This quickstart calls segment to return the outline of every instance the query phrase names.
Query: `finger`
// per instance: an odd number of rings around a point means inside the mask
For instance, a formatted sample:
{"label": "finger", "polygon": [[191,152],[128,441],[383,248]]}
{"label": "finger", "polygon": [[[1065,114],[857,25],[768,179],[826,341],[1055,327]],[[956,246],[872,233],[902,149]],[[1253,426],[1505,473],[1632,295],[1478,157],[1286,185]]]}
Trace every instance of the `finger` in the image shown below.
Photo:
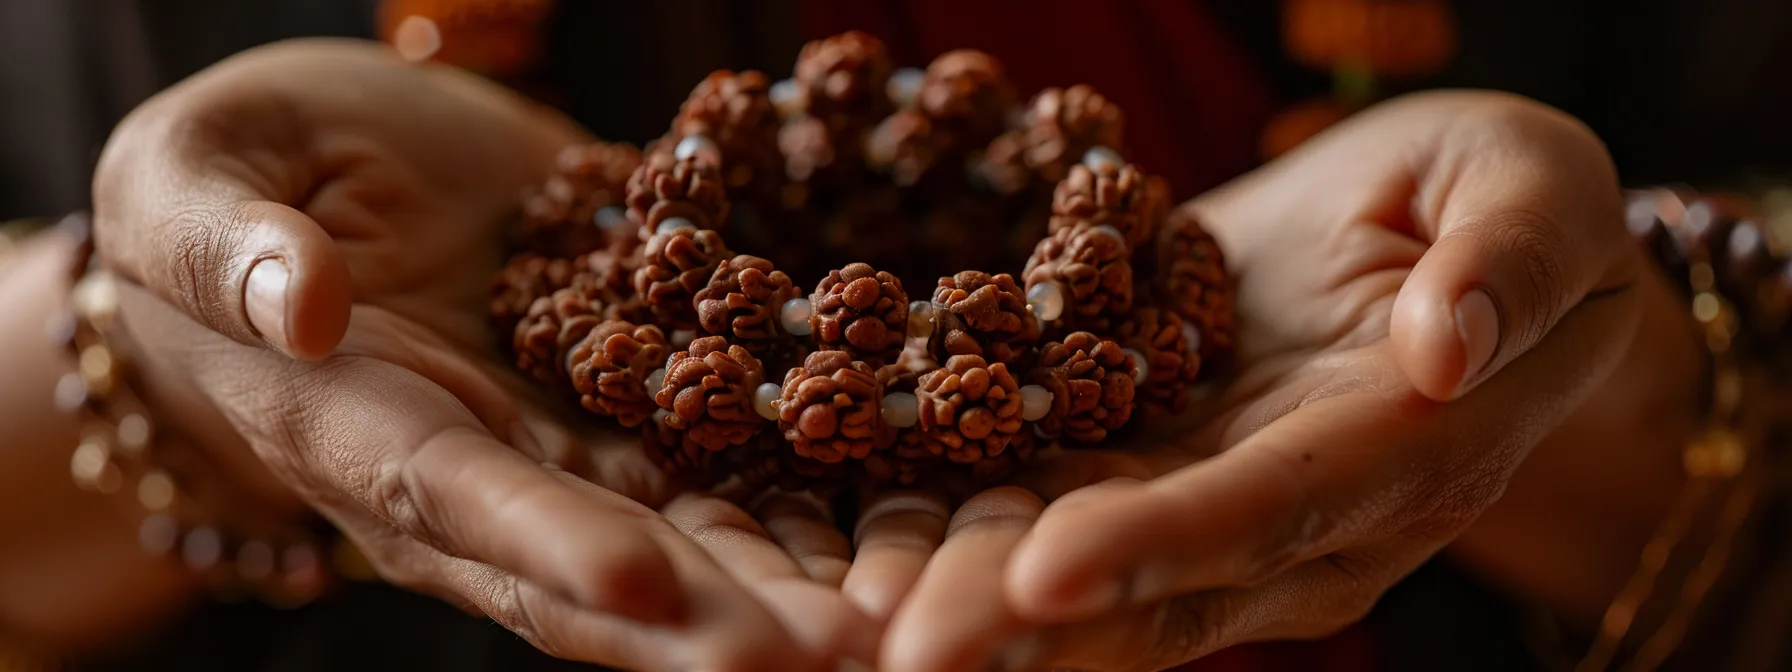
{"label": "finger", "polygon": [[731,576],[769,608],[803,649],[827,660],[872,660],[876,653],[878,627],[832,588],[812,581],[798,561],[773,542],[760,522],[732,502],[708,495],[685,495],[676,498],[663,509],[667,520],[717,562]]}
{"label": "finger", "polygon": [[895,672],[975,671],[985,669],[1001,644],[1027,629],[1025,623],[1009,609],[999,580],[991,580],[1005,568],[1012,550],[1043,509],[1043,503],[1034,494],[1011,486],[986,491],[971,498],[953,517],[947,538],[928,564],[910,596],[893,618],[881,649],[879,669]]}
{"label": "finger", "polygon": [[800,566],[803,572],[816,583],[832,588],[839,588],[851,565],[851,544],[835,525],[825,503],[808,494],[773,493],[762,499],[754,508],[756,516],[761,522],[769,538]]}
{"label": "finger", "polygon": [[405,587],[433,594],[492,618],[549,654],[559,658],[640,670],[717,669],[765,670],[822,669],[817,662],[796,651],[769,613],[669,525],[661,528],[685,591],[694,596],[685,617],[675,622],[647,623],[581,608],[549,590],[491,566],[448,556],[401,533],[351,506],[335,511],[330,517],[365,550],[385,579]]}
{"label": "finger", "polygon": [[249,100],[202,87],[196,90],[189,84],[144,106],[123,123],[103,154],[94,182],[96,245],[108,262],[211,329],[244,343],[264,343],[295,358],[317,358],[329,353],[342,337],[348,323],[351,287],[346,261],[330,236],[313,219],[285,204],[299,203],[305,183],[297,159],[277,158],[305,156],[295,115],[270,97]]}
{"label": "finger", "polygon": [[1597,138],[1578,121],[1540,105],[1505,96],[1483,96],[1478,105],[1466,109],[1420,175],[1415,202],[1419,230],[1434,240],[1398,295],[1390,328],[1398,360],[1421,393],[1439,401],[1457,398],[1536,345],[1567,312],[1591,292],[1631,282],[1636,272],[1624,230],[1621,197],[1614,168]]}
{"label": "finger", "polygon": [[862,512],[855,532],[856,550],[852,564],[841,585],[842,592],[868,615],[879,622],[887,622],[907,595],[944,539],[951,511],[944,498],[938,494],[918,491],[892,491],[878,496]]}
{"label": "finger", "polygon": [[1301,561],[1422,528],[1427,535],[1451,537],[1493,502],[1526,452],[1607,374],[1624,349],[1603,347],[1634,322],[1636,292],[1614,292],[1580,304],[1543,343],[1468,396],[1448,404],[1430,403],[1410,388],[1383,345],[1356,354],[1287,412],[1219,455],[1144,484],[1079,490],[1053,503],[1018,550],[1006,578],[1009,598],[1022,615],[1044,623],[1084,620],[1126,604],[1141,605],[1200,590],[1252,584]]}

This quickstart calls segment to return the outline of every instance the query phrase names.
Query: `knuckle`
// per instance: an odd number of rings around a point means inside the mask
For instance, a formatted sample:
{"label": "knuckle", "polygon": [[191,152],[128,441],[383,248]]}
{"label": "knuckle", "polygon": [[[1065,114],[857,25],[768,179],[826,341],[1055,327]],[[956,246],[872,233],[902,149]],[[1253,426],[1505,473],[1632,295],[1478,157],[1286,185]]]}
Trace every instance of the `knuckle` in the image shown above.
{"label": "knuckle", "polygon": [[550,629],[544,627],[542,617],[538,615],[541,605],[531,606],[531,599],[521,582],[512,577],[506,577],[502,585],[493,591],[492,605],[488,610],[488,615],[511,631],[548,656],[559,659],[570,659],[568,648],[560,638],[552,635]]}
{"label": "knuckle", "polygon": [[693,539],[709,539],[713,540],[738,537],[744,535],[762,537],[767,536],[766,531],[754,517],[739,506],[721,498],[701,496],[687,496],[668,509],[668,519],[674,527]]}
{"label": "knuckle", "polygon": [[225,203],[189,202],[175,208],[156,230],[166,234],[169,247],[166,252],[168,261],[154,278],[188,311],[207,325],[236,334],[241,299],[228,289],[235,284],[234,279],[239,273],[235,252],[243,240],[247,205],[241,202]]}

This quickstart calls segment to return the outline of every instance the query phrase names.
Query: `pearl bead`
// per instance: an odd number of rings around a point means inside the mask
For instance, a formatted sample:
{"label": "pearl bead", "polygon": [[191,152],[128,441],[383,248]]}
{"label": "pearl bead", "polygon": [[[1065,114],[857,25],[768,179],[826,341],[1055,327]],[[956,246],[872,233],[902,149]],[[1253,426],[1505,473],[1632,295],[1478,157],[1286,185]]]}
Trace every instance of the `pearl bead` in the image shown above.
{"label": "pearl bead", "polygon": [[1136,350],[1128,348],[1123,351],[1132,359],[1135,364],[1136,368],[1133,378],[1134,385],[1142,385],[1145,381],[1149,372],[1149,368],[1146,360],[1143,354]]}
{"label": "pearl bead", "polygon": [[593,220],[595,225],[606,232],[613,232],[625,229],[628,223],[625,209],[614,206],[606,206],[598,210],[594,215]]}
{"label": "pearl bead", "polygon": [[661,222],[656,228],[656,233],[663,235],[670,234],[683,230],[689,230],[694,231],[698,228],[689,220],[682,217],[671,217]]}
{"label": "pearl bead", "polygon": [[931,302],[918,300],[910,302],[907,329],[909,338],[930,338],[934,328],[933,319],[934,308]]}
{"label": "pearl bead", "polygon": [[911,393],[903,392],[887,393],[883,398],[881,404],[882,417],[884,422],[892,427],[905,428],[915,425],[918,420],[918,399]]}
{"label": "pearl bead", "polygon": [[1062,288],[1055,281],[1045,281],[1033,285],[1027,289],[1027,301],[1030,308],[1039,320],[1049,322],[1056,320],[1061,316],[1064,308],[1064,297]]}
{"label": "pearl bead", "polygon": [[812,308],[810,300],[806,298],[795,298],[787,301],[781,307],[779,316],[780,324],[786,333],[798,336],[808,336],[812,330],[810,320],[812,313]]}
{"label": "pearl bead", "polygon": [[781,115],[790,116],[799,111],[797,107],[799,103],[799,90],[797,84],[791,79],[783,79],[773,84],[768,91],[768,96],[771,102]]}
{"label": "pearl bead", "polygon": [[656,395],[664,386],[667,370],[664,368],[660,368],[651,373],[647,378],[644,385],[645,389],[649,395]]}
{"label": "pearl bead", "polygon": [[688,135],[681,139],[674,149],[674,157],[680,160],[687,160],[702,155],[713,158],[719,155],[719,149],[713,141],[703,135]]}
{"label": "pearl bead", "polygon": [[1038,420],[1044,417],[1049,413],[1053,399],[1052,393],[1039,385],[1025,385],[1020,388],[1020,393],[1022,400],[1022,419],[1029,422]]}
{"label": "pearl bead", "polygon": [[1082,160],[1083,164],[1091,170],[1099,172],[1116,169],[1123,165],[1123,160],[1116,150],[1102,146],[1096,146],[1087,151]]}
{"label": "pearl bead", "polygon": [[1102,225],[1095,228],[1093,232],[1109,236],[1120,242],[1124,245],[1125,241],[1124,237],[1118,229],[1110,225]]}
{"label": "pearl bead", "polygon": [[913,103],[925,78],[925,73],[917,68],[904,68],[892,74],[887,85],[887,92],[892,102],[900,106],[907,106]]}
{"label": "pearl bead", "polygon": [[1193,322],[1187,321],[1182,322],[1182,333],[1188,353],[1192,355],[1199,353],[1202,342],[1201,335],[1198,329]]}
{"label": "pearl bead", "polygon": [[768,420],[777,420],[779,416],[778,403],[783,393],[782,386],[776,383],[767,382],[762,384],[755,390],[754,403],[755,410],[764,418]]}

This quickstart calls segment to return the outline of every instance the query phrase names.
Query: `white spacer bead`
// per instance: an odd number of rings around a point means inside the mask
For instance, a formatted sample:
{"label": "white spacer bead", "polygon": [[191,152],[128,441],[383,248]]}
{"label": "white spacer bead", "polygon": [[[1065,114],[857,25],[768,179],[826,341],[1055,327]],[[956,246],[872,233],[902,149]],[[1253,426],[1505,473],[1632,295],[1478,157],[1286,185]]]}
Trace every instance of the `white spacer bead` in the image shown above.
{"label": "white spacer bead", "polygon": [[1126,242],[1125,238],[1118,229],[1110,225],[1102,225],[1095,228],[1092,232],[1103,234],[1109,236],[1118,241],[1124,246]]}
{"label": "white spacer bead", "polygon": [[694,231],[698,228],[691,221],[686,218],[680,217],[671,217],[661,222],[656,228],[656,233],[663,235],[670,234],[683,230],[689,230]]}
{"label": "white spacer bead", "polygon": [[663,426],[667,426],[667,419],[674,417],[669,410],[662,408],[655,411],[652,417],[652,421],[657,425]]}
{"label": "white spacer bead", "polygon": [[764,418],[768,420],[777,420],[779,416],[778,404],[783,394],[783,387],[776,383],[767,382],[762,384],[755,390],[754,403],[755,410]]}
{"label": "white spacer bead", "polygon": [[774,107],[781,115],[791,116],[800,111],[797,107],[799,103],[799,90],[797,84],[791,79],[784,79],[775,83],[769,88],[768,96]]}
{"label": "white spacer bead", "polygon": [[781,308],[779,316],[780,325],[786,333],[798,336],[808,336],[812,330],[810,320],[812,313],[812,306],[809,299],[800,297],[786,301]]}
{"label": "white spacer bead", "polygon": [[645,389],[649,395],[657,395],[660,390],[664,387],[667,370],[664,368],[660,368],[651,373],[647,378],[644,384]]}
{"label": "white spacer bead", "polygon": [[1122,157],[1113,149],[1102,146],[1096,146],[1087,151],[1082,160],[1083,164],[1091,170],[1099,172],[1106,170],[1117,169],[1124,164]]}
{"label": "white spacer bead", "polygon": [[1191,357],[1199,353],[1202,342],[1201,335],[1197,327],[1190,321],[1184,320],[1182,324],[1182,333],[1187,351]]}
{"label": "white spacer bead", "polygon": [[678,330],[674,330],[671,335],[671,342],[674,347],[681,350],[687,348],[696,339],[696,331],[689,329],[682,329]]}
{"label": "white spacer bead", "polygon": [[1149,372],[1149,368],[1146,360],[1143,354],[1136,350],[1128,348],[1123,351],[1132,359],[1136,366],[1136,370],[1133,376],[1133,382],[1137,385],[1142,385],[1147,378]]}
{"label": "white spacer bead", "polygon": [[881,404],[882,419],[885,423],[893,427],[906,428],[914,425],[918,420],[918,399],[912,393],[904,392],[895,392],[884,395]]}
{"label": "white spacer bead", "polygon": [[713,157],[719,155],[719,150],[713,141],[702,135],[688,135],[681,139],[674,149],[674,157],[680,160],[690,159],[702,153]]}
{"label": "white spacer bead", "polygon": [[907,331],[909,337],[925,339],[930,337],[934,328],[933,318],[934,310],[933,304],[929,301],[923,301],[917,300],[910,303],[909,307]]}
{"label": "white spacer bead", "polygon": [[1031,422],[1039,420],[1049,413],[1053,399],[1052,393],[1039,385],[1025,385],[1020,388],[1020,394],[1022,398],[1022,420]]}
{"label": "white spacer bead", "polygon": [[1064,291],[1056,281],[1045,281],[1033,285],[1027,289],[1027,300],[1029,307],[1038,319],[1045,322],[1050,322],[1058,319],[1062,315],[1064,307]]}
{"label": "white spacer bead", "polygon": [[907,106],[912,104],[918,94],[925,77],[925,72],[917,68],[904,68],[892,74],[887,84],[887,93],[892,102],[899,106]]}
{"label": "white spacer bead", "polygon": [[628,225],[626,211],[619,207],[613,206],[605,206],[596,212],[593,219],[596,226],[607,232],[613,232],[626,229]]}

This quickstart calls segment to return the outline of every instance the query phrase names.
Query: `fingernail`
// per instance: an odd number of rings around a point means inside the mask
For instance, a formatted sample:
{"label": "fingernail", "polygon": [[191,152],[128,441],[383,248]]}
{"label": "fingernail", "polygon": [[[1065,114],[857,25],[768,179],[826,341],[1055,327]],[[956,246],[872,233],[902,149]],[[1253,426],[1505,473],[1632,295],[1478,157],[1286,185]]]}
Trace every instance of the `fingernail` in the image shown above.
{"label": "fingernail", "polygon": [[1458,385],[1457,396],[1464,392],[1479,376],[1487,366],[1497,348],[1500,335],[1498,314],[1490,295],[1484,289],[1474,289],[1465,294],[1456,304],[1455,315],[1457,334],[1463,345],[1465,358],[1465,367]]}
{"label": "fingernail", "polygon": [[290,274],[284,263],[277,259],[270,258],[258,261],[250,270],[244,292],[244,305],[250,323],[262,339],[275,348],[285,350],[287,345],[286,320],[287,297]]}

